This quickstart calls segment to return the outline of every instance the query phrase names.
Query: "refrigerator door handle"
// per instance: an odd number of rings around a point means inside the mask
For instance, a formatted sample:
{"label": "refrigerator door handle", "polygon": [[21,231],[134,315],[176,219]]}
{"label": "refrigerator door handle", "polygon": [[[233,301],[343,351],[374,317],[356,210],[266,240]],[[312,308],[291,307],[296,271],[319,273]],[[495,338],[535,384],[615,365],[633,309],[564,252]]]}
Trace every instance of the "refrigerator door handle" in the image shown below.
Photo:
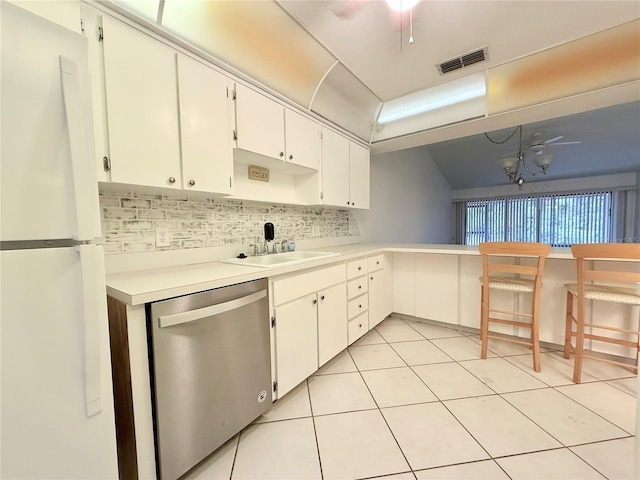
{"label": "refrigerator door handle", "polygon": [[79,254],[82,277],[82,300],[84,324],[84,336],[85,342],[84,351],[85,400],[87,417],[91,417],[101,412],[101,379],[100,324],[107,321],[105,299],[101,299],[100,295],[106,296],[104,289],[104,266],[101,247],[93,245],[79,245],[75,247]]}
{"label": "refrigerator door handle", "polygon": [[83,117],[80,84],[76,62],[71,59],[60,55],[60,62],[61,79],[69,139],[73,181],[73,187],[77,225],[77,230],[75,240],[88,240],[100,235],[96,228],[94,218],[98,211],[98,207],[89,189],[97,180],[91,176],[88,158],[89,153],[85,123]]}

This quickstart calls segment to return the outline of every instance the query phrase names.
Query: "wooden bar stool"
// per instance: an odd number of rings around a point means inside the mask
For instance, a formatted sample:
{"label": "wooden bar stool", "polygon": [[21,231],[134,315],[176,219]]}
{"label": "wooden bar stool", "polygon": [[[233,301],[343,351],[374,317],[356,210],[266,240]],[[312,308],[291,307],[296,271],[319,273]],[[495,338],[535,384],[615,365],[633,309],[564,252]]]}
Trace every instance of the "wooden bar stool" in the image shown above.
{"label": "wooden bar stool", "polygon": [[[545,260],[551,250],[549,244],[522,242],[487,242],[479,244],[479,250],[482,256],[483,276],[479,278],[482,284],[481,297],[481,337],[482,343],[481,358],[486,360],[488,342],[488,338],[503,340],[527,346],[533,350],[533,367],[536,372],[540,372],[539,333],[539,302],[542,276]],[[532,302],[530,312],[514,311],[493,309],[490,305],[490,293],[491,289],[523,293],[532,293]],[[512,325],[531,329],[530,341],[495,336],[489,334],[489,322]],[[494,263],[495,256],[510,256],[516,258],[535,257],[537,261],[535,266]],[[492,312],[513,317],[513,319],[496,318],[491,316]],[[515,320],[518,317],[529,317],[530,321]]]}
{"label": "wooden bar stool", "polygon": [[[628,261],[640,261],[640,245],[615,243],[609,244],[574,244],[571,249],[577,264],[577,284],[567,284],[565,341],[564,358],[570,358],[570,353],[575,353],[573,382],[580,383],[582,370],[583,358],[589,358],[633,369],[636,374],[640,349],[640,326],[637,318],[632,317],[630,324],[623,328],[594,322],[592,308],[590,324],[586,322],[587,301],[610,302],[629,305],[632,313],[634,306],[640,306],[640,265],[634,263],[635,272],[616,270]],[[584,353],[584,339],[635,348],[636,353],[635,366],[622,362],[599,357]],[[603,264],[597,265],[589,259],[607,261],[606,270],[602,269]],[[606,335],[613,333],[626,334],[626,339]],[[577,318],[573,312],[573,304],[574,296],[577,300]],[[575,336],[575,347],[571,342]]]}

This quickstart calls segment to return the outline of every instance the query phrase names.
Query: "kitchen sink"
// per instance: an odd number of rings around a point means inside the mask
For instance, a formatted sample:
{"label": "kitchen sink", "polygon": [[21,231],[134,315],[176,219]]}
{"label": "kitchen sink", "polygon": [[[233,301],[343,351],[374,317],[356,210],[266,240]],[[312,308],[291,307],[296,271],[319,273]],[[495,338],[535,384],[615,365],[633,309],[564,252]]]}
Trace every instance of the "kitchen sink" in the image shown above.
{"label": "kitchen sink", "polygon": [[291,265],[319,259],[331,257],[339,255],[338,253],[314,251],[294,251],[274,254],[255,256],[249,256],[245,258],[234,258],[222,260],[220,262],[255,267],[267,268]]}

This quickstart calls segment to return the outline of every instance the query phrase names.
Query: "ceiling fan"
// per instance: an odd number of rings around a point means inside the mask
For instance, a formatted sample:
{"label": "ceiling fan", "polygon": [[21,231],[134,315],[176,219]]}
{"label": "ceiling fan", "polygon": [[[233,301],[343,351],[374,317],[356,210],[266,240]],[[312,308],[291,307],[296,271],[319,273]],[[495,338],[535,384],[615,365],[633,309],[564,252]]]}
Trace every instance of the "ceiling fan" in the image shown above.
{"label": "ceiling fan", "polygon": [[[532,135],[530,144],[527,146],[523,146],[522,137],[522,127],[520,124],[504,141],[497,141],[493,139],[486,133],[484,133],[486,138],[495,144],[503,144],[510,140],[517,133],[519,133],[518,151],[503,155],[500,161],[502,167],[509,180],[515,183],[521,188],[526,181],[522,174],[522,170],[526,171],[529,177],[527,181],[531,180],[540,173],[546,174],[549,166],[553,160],[553,155],[544,154],[544,149],[549,146],[576,144],[582,143],[580,141],[568,142],[557,142],[565,137],[559,136],[546,140],[542,140],[542,133],[536,132]],[[533,153],[532,161],[538,168],[538,170],[534,170],[528,166],[525,160],[529,151]]]}
{"label": "ceiling fan", "polygon": [[544,154],[544,149],[548,146],[570,145],[574,144],[578,144],[582,143],[581,141],[557,142],[565,137],[563,136],[559,136],[546,140],[542,140],[542,136],[541,132],[534,132],[532,136],[530,145],[526,149],[538,155]]}
{"label": "ceiling fan", "polygon": [[[413,8],[418,4],[420,0],[386,0],[386,4],[388,8],[388,18],[393,31],[401,31],[409,26],[410,31],[409,44],[413,43]],[[376,3],[369,0],[343,0],[338,2],[333,2],[332,11],[336,17],[342,20],[349,20],[357,16],[363,8],[369,4]]]}

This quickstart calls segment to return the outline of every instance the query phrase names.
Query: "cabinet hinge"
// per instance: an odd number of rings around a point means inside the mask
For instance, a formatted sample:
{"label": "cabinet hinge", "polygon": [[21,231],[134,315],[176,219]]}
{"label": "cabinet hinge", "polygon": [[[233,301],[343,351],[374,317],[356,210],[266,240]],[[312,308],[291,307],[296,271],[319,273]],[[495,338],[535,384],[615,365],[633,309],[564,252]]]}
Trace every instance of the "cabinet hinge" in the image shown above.
{"label": "cabinet hinge", "polygon": [[103,168],[105,172],[109,172],[111,170],[111,166],[110,159],[106,156],[104,156],[103,159]]}
{"label": "cabinet hinge", "polygon": [[271,319],[271,327],[275,327],[276,323],[276,319],[275,316],[272,316]]}
{"label": "cabinet hinge", "polygon": [[323,199],[323,192],[321,192],[320,195],[320,199]]}
{"label": "cabinet hinge", "polygon": [[237,131],[235,130],[233,130],[233,140],[235,141],[239,140],[238,139]]}
{"label": "cabinet hinge", "polygon": [[273,382],[273,391],[274,393],[277,392],[277,388],[278,386],[277,382]]}
{"label": "cabinet hinge", "polygon": [[84,21],[81,17],[80,22],[80,28],[82,33],[86,32],[85,31],[84,25]]}
{"label": "cabinet hinge", "polygon": [[103,28],[101,26],[97,26],[96,29],[96,36],[99,42],[104,40]]}
{"label": "cabinet hinge", "polygon": [[237,97],[236,95],[236,91],[234,90],[232,90],[232,100],[235,101]]}
{"label": "cabinet hinge", "polygon": [[232,179],[233,178],[229,177],[229,183],[231,189],[232,186]]}

